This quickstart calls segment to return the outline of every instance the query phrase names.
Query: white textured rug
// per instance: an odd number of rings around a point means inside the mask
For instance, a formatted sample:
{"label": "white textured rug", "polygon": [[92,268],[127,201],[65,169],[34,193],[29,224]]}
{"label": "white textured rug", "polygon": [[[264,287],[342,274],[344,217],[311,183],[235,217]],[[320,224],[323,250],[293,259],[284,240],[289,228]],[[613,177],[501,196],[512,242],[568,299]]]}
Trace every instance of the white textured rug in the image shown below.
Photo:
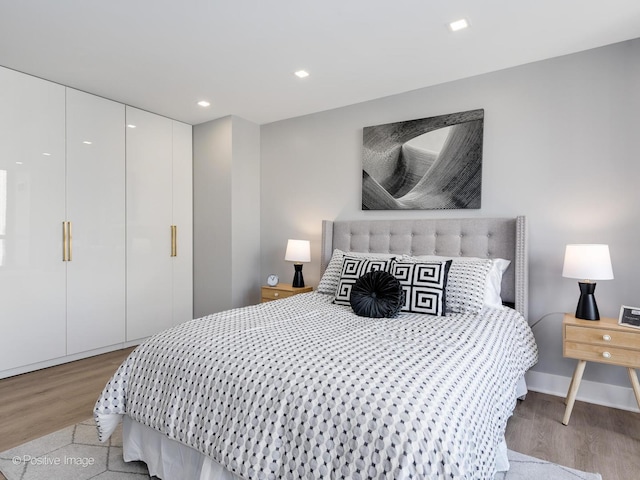
{"label": "white textured rug", "polygon": [[[150,480],[145,464],[141,462],[124,462],[122,456],[121,425],[113,435],[108,444],[99,444],[95,424],[91,419],[79,424],[66,428],[4,452],[0,453],[0,470],[8,480]],[[509,472],[498,474],[495,480],[603,480],[599,474],[587,473],[554,464],[514,452],[508,451],[511,468]]]}

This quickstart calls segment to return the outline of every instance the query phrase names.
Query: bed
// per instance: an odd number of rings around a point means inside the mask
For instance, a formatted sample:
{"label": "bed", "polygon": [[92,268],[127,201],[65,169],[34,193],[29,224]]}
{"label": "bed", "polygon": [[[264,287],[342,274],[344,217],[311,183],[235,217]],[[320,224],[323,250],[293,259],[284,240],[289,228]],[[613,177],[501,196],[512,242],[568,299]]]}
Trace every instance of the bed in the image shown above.
{"label": "bed", "polygon": [[[323,275],[316,291],[266,303],[222,312],[178,325],[145,341],[123,362],[98,399],[94,411],[100,439],[106,441],[122,418],[125,461],[143,460],[151,473],[165,480],[182,479],[223,480],[274,478],[337,479],[393,478],[492,479],[497,471],[507,468],[504,431],[517,399],[526,392],[523,375],[537,360],[537,348],[527,321],[527,250],[525,217],[509,218],[323,221],[321,264]],[[448,274],[448,281],[435,302],[451,310],[442,316],[402,311],[396,318],[370,318],[356,315],[348,304],[335,304],[347,282],[346,259],[359,265],[382,264],[412,269],[425,266]],[[491,283],[499,298],[489,301],[488,288]],[[483,281],[474,283],[479,271]]]}

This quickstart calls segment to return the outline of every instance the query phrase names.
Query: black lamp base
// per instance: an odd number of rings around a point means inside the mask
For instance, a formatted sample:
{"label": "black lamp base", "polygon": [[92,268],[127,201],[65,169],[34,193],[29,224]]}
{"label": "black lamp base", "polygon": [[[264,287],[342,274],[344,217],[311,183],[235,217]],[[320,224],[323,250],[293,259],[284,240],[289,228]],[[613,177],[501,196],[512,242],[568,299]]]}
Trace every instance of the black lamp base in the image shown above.
{"label": "black lamp base", "polygon": [[292,284],[292,287],[297,288],[301,288],[305,286],[303,277],[302,272],[302,264],[294,264],[294,270],[295,268],[294,276]]}
{"label": "black lamp base", "polygon": [[575,315],[577,319],[592,320],[600,320],[599,313],[594,295],[596,283],[579,282],[580,293],[581,292]]}

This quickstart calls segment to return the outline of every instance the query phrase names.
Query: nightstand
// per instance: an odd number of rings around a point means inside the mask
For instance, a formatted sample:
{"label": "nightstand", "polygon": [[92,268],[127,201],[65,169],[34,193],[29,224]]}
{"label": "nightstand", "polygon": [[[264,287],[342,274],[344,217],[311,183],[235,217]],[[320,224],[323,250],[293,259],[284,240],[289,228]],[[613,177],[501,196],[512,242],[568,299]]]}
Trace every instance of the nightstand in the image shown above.
{"label": "nightstand", "polygon": [[313,290],[312,287],[307,287],[295,288],[290,284],[279,284],[273,287],[269,286],[261,286],[261,302],[266,302],[283,298],[290,297],[297,294],[310,292]]}
{"label": "nightstand", "polygon": [[573,375],[566,400],[566,409],[562,424],[568,424],[585,367],[587,361],[597,362],[627,367],[629,376],[636,399],[640,407],[640,385],[635,369],[640,367],[640,330],[618,325],[618,320],[613,318],[602,318],[598,321],[582,320],[571,314],[565,314],[563,321],[563,357],[574,358],[579,360]]}

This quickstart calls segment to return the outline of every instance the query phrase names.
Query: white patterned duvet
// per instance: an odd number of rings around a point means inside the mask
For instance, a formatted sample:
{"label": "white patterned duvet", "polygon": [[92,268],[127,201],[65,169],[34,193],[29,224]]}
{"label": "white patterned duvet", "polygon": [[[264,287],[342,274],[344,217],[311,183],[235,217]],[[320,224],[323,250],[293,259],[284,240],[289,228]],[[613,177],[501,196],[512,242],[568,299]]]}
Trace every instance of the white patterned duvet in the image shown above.
{"label": "white patterned duvet", "polygon": [[355,316],[349,307],[332,304],[330,295],[310,293],[196,319],[155,335],[137,348],[120,367],[99,398],[94,411],[101,440],[106,440],[123,414],[213,458],[224,467],[244,479],[494,479],[495,453],[516,402],[515,389],[518,379],[538,360],[534,338],[523,316],[511,309],[487,309],[478,316],[455,314],[443,317],[404,313],[393,319],[372,319]]}

